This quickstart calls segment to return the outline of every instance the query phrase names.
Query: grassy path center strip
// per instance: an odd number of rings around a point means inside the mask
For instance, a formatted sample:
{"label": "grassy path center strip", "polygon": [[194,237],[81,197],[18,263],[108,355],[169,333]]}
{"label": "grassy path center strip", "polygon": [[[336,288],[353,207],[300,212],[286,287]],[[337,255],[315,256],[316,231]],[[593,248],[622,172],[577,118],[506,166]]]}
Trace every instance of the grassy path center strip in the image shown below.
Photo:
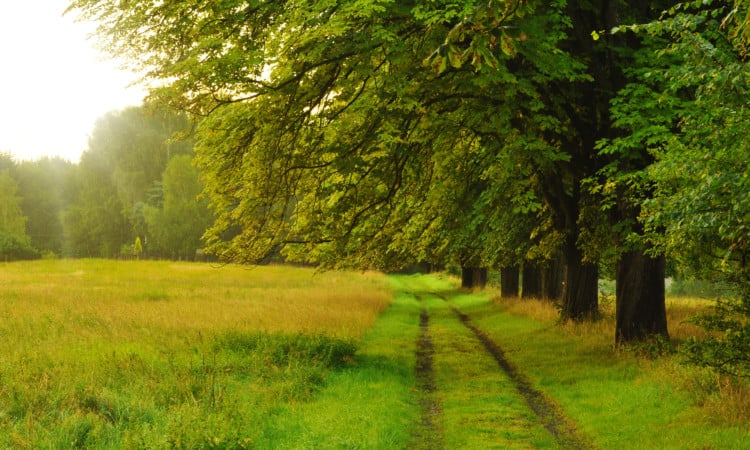
{"label": "grassy path center strip", "polygon": [[[563,448],[593,448],[592,444],[586,439],[578,434],[573,420],[565,416],[560,407],[533,386],[519,370],[509,362],[501,348],[482,330],[471,322],[471,318],[453,305],[449,305],[451,309],[465,327],[472,331],[476,337],[482,344],[488,353],[490,353],[499,366],[515,385],[518,392],[525,400],[530,408],[536,415],[542,424],[554,437]],[[447,302],[449,298],[439,294],[433,294]]]}

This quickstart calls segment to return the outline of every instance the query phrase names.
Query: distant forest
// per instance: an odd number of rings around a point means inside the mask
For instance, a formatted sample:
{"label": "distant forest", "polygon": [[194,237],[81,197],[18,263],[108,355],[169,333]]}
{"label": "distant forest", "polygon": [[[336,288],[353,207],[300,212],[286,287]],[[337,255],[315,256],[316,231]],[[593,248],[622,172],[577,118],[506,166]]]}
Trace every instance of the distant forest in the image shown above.
{"label": "distant forest", "polygon": [[149,111],[141,106],[108,113],[97,121],[89,141],[89,146],[77,164],[58,158],[44,158],[32,161],[16,161],[8,154],[0,154],[0,256],[4,261],[49,257],[156,258],[192,260],[201,246],[201,236],[214,219],[205,200],[199,198],[202,188],[198,170],[192,165],[193,145],[190,135],[191,125],[187,117],[173,113]]}

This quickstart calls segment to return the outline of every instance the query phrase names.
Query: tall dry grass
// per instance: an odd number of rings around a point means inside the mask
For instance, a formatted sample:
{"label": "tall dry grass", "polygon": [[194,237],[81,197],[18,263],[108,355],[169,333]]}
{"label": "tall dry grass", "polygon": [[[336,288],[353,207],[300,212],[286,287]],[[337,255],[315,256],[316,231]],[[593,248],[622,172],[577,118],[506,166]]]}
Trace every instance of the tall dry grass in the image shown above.
{"label": "tall dry grass", "polygon": [[[666,302],[667,322],[670,338],[677,342],[681,342],[693,336],[700,338],[705,337],[705,330],[689,322],[689,319],[704,311],[714,303],[708,299],[679,296],[681,297],[668,297]],[[493,302],[513,314],[529,317],[542,322],[553,323],[559,321],[559,306],[552,302],[538,299],[501,298],[498,292],[492,292]],[[572,335],[596,337],[608,336],[609,341],[614,341],[615,319],[615,302],[613,296],[601,296],[599,306],[601,315],[599,320],[579,323],[571,322],[561,324],[561,328]]]}
{"label": "tall dry grass", "polygon": [[390,301],[390,296],[381,275],[337,272],[317,273],[312,270],[279,266],[249,268],[236,266],[217,267],[204,264],[89,260],[63,261],[4,264],[0,269],[3,284],[0,288],[0,330],[8,336],[23,336],[23,340],[33,339],[53,341],[73,336],[131,339],[160,331],[200,332],[236,328],[275,332],[325,333],[345,337],[357,337],[373,323]]}
{"label": "tall dry grass", "polygon": [[161,448],[184,447],[205,448],[209,443],[243,449],[259,431],[266,410],[287,399],[306,399],[324,380],[328,365],[353,352],[355,342],[390,303],[391,293],[383,275],[339,272],[319,273],[309,269],[276,266],[252,268],[148,261],[61,260],[12,263],[0,266],[0,447],[21,448]]}
{"label": "tall dry grass", "polygon": [[277,266],[249,268],[234,266],[215,267],[203,264],[90,260],[67,261],[63,260],[4,264],[0,269],[3,284],[0,290],[0,353],[5,361],[15,363],[36,358],[57,361],[67,358],[79,362],[98,358],[97,354],[110,348],[126,349],[129,344],[154,348],[187,348],[213,336],[229,331],[325,334],[333,337],[356,338],[371,326],[390,301],[390,294],[379,274],[316,273],[312,270]]}

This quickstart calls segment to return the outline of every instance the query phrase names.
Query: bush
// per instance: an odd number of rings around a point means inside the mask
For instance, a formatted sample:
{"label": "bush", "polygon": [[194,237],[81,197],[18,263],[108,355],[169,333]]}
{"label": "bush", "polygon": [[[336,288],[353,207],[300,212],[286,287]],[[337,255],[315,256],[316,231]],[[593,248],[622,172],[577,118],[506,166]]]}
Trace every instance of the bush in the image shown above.
{"label": "bush", "polygon": [[247,334],[230,332],[218,339],[216,345],[216,349],[225,348],[237,353],[251,353],[263,355],[273,363],[278,365],[289,364],[290,360],[301,360],[308,364],[319,365],[326,368],[337,368],[352,360],[356,351],[356,344],[350,340],[335,338],[323,335],[288,334],[275,334],[257,333]]}
{"label": "bush", "polygon": [[711,311],[690,320],[710,332],[711,337],[700,340],[693,338],[688,341],[682,350],[683,354],[689,362],[705,367],[709,367],[717,370],[721,373],[737,377],[750,378],[750,313],[750,295],[744,295],[737,299],[724,299],[718,302],[717,306]]}
{"label": "bush", "polygon": [[34,249],[29,238],[25,236],[19,236],[0,231],[0,260],[9,261],[38,259],[40,255],[38,251]]}

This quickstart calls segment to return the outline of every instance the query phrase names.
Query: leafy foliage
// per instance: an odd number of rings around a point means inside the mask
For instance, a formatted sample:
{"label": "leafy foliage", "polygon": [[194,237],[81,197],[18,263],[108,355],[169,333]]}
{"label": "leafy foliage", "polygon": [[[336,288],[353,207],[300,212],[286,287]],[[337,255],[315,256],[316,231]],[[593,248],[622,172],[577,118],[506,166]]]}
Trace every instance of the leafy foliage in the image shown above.
{"label": "leafy foliage", "polygon": [[84,153],[77,169],[74,199],[64,212],[63,221],[65,229],[66,253],[75,257],[117,257],[123,243],[130,243],[131,241],[126,219],[121,213],[123,209],[115,187],[111,182],[111,175],[101,156],[94,153]]}
{"label": "leafy foliage", "polygon": [[[668,9],[658,21],[627,27],[627,32],[637,32],[645,44],[634,73],[635,82],[623,89],[613,106],[615,125],[628,132],[603,146],[605,152],[627,152],[638,147],[647,148],[655,162],[628,179],[619,175],[618,183],[636,188],[633,192],[648,192],[648,196],[637,198],[648,243],[678,261],[683,271],[734,285],[740,298],[725,300],[716,311],[695,320],[715,336],[702,341],[693,341],[687,349],[689,360],[730,373],[746,376],[748,364],[745,357],[748,347],[747,333],[749,270],[746,262],[749,246],[748,220],[750,213],[747,155],[748,115],[746,106],[750,96],[748,89],[746,21],[748,6],[746,2],[704,1],[679,3]],[[622,175],[621,167],[611,171]]]}
{"label": "leafy foliage", "polygon": [[747,321],[750,316],[750,295],[744,292],[740,299],[727,299],[720,301],[712,312],[702,314],[694,318],[692,322],[702,327],[710,333],[710,337],[700,340],[692,337],[681,351],[689,362],[702,366],[714,368],[722,373],[738,377],[750,378],[750,326]]}
{"label": "leafy foliage", "polygon": [[29,238],[28,237],[11,234],[3,230],[0,230],[0,259],[7,262],[8,261],[35,259],[40,256],[38,251],[33,247]]}
{"label": "leafy foliage", "polygon": [[[321,1],[302,7],[294,3],[198,5],[153,5],[143,2],[128,4],[84,1],[72,2],[71,8],[104,22],[100,31],[113,52],[128,56],[147,70],[149,80],[168,80],[151,95],[199,115],[210,114],[200,123],[197,158],[217,219],[207,234],[212,250],[231,261],[259,262],[282,251],[289,258],[336,266],[398,268],[416,260],[464,262],[485,265],[510,257],[496,255],[499,249],[515,255],[509,244],[494,244],[492,218],[511,203],[522,214],[533,214],[541,209],[539,196],[519,188],[513,196],[503,195],[520,177],[494,177],[503,170],[488,170],[500,161],[508,167],[568,160],[568,156],[532,133],[519,132],[513,122],[528,122],[528,129],[561,129],[556,117],[541,113],[542,101],[536,85],[555,79],[579,79],[582,65],[556,49],[570,23],[564,19],[562,4],[554,4],[551,14],[542,14],[537,3],[507,2],[502,13],[474,2],[422,2],[409,6],[377,1],[344,2],[336,5]],[[491,21],[502,21],[498,37],[468,30],[467,16],[490,34]],[[475,71],[466,63],[477,51],[494,66]],[[504,67],[520,54],[530,61],[529,69]],[[434,64],[445,67],[437,73],[420,62],[435,49]],[[519,159],[503,156],[519,151]],[[530,233],[526,224],[518,234]]]}
{"label": "leafy foliage", "polygon": [[[161,240],[168,233],[168,229],[148,229],[146,211],[150,206],[160,210],[163,205],[163,191],[154,196],[153,186],[160,186],[164,170],[173,158],[184,156],[187,160],[188,177],[197,177],[189,165],[192,143],[186,138],[190,125],[185,116],[140,107],[110,112],[98,121],[93,131],[88,150],[84,152],[72,178],[63,215],[65,235],[65,254],[72,256],[117,257],[124,246],[129,249],[137,236],[144,238],[144,252],[149,255],[148,243],[158,232]],[[186,257],[184,252],[164,252],[167,257]],[[184,233],[176,231],[175,240],[185,240]],[[185,243],[192,248],[197,246],[194,237]],[[189,203],[198,193],[192,192],[193,197],[184,199]],[[203,230],[191,232],[199,236]]]}
{"label": "leafy foliage", "polygon": [[39,256],[38,252],[34,249],[29,238],[26,234],[25,227],[27,218],[23,214],[20,204],[21,199],[17,196],[18,186],[9,169],[2,169],[0,173],[0,259],[7,261],[25,259],[32,259]]}
{"label": "leafy foliage", "polygon": [[183,259],[190,260],[194,258],[196,250],[202,247],[201,240],[202,235],[210,224],[212,219],[205,200],[199,200],[199,196],[202,190],[198,177],[198,171],[191,163],[192,158],[187,155],[176,155],[170,160],[162,177],[163,201],[161,207],[146,206],[144,213],[146,222],[151,236],[150,250],[157,253],[167,255],[174,259]]}
{"label": "leafy foliage", "polygon": [[71,189],[75,167],[72,163],[58,158],[43,158],[35,161],[22,161],[17,164],[16,175],[23,213],[27,216],[26,231],[31,240],[32,245],[42,253],[57,255],[63,254],[64,238],[62,212],[70,201]]}
{"label": "leafy foliage", "polygon": [[20,199],[17,195],[18,190],[18,186],[15,180],[11,175],[10,171],[6,169],[0,172],[0,230],[11,235],[21,236],[25,236],[25,227],[26,219],[20,206]]}

